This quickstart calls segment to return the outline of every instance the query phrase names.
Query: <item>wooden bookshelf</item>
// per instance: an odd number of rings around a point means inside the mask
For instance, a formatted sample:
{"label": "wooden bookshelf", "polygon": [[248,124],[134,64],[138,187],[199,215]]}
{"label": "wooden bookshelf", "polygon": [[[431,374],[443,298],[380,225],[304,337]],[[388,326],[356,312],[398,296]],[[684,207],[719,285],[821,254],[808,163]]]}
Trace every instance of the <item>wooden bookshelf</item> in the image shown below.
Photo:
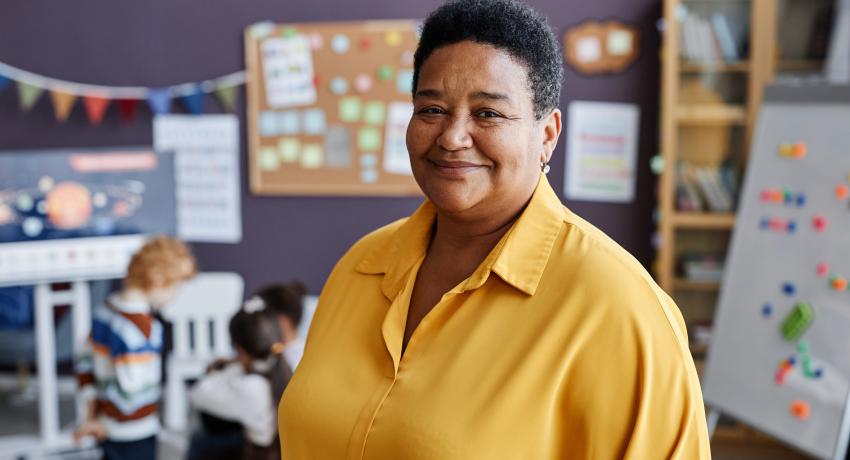
{"label": "wooden bookshelf", "polygon": [[[829,0],[800,0],[792,7],[780,0],[663,0],[664,26],[661,55],[662,69],[660,132],[660,152],[664,166],[658,189],[659,203],[658,235],[660,242],[654,267],[655,278],[678,304],[689,327],[711,320],[721,287],[720,282],[701,282],[688,279],[680,271],[682,255],[686,253],[724,256],[736,221],[735,213],[687,212],[676,210],[677,165],[683,160],[702,167],[716,167],[725,155],[732,155],[743,179],[750,143],[765,86],[773,80],[777,72],[800,73],[818,71],[823,68],[823,60],[805,55],[806,45],[793,42],[789,34],[799,34],[801,40],[813,37],[813,28],[801,31],[799,11],[817,11],[810,3]],[[711,444],[776,445],[774,441],[741,424],[718,426]],[[745,25],[747,30],[739,37],[743,43],[737,43],[738,58],[726,61],[721,58],[731,54],[722,52],[719,34],[724,32],[712,23],[714,14],[730,17],[738,11],[742,13],[728,22]],[[703,368],[708,346],[691,342],[690,348],[699,371]],[[694,48],[694,31],[703,31],[707,20],[715,40],[697,39],[702,48]],[[704,53],[706,42],[718,47],[714,52]],[[693,28],[694,22],[703,23],[697,29]],[[682,35],[689,28],[689,40]]]}
{"label": "wooden bookshelf", "polygon": [[723,61],[709,62],[696,62],[684,60],[680,63],[681,72],[686,73],[745,73],[750,71],[750,61],[745,61],[727,62]]}

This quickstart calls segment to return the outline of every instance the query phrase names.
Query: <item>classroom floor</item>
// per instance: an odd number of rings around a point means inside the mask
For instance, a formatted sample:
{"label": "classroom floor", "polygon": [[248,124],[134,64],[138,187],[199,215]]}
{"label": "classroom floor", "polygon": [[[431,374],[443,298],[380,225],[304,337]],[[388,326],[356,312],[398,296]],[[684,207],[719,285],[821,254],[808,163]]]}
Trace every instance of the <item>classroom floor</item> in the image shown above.
{"label": "classroom floor", "polygon": [[[38,405],[33,385],[23,390],[19,387],[7,385],[0,385],[0,436],[25,435],[38,432]],[[796,460],[809,458],[780,445],[766,442],[761,442],[756,445],[746,445],[741,443],[715,440],[712,444],[712,459],[717,460]],[[182,460],[181,446],[185,446],[186,438],[184,434],[170,433],[160,440],[159,460]],[[70,427],[73,422],[74,401],[70,393],[60,391],[60,419],[63,427]],[[92,458],[78,455],[68,454],[48,457],[51,459],[64,460]],[[0,460],[20,459],[12,452],[4,452],[0,448]],[[23,457],[29,460],[34,457]]]}

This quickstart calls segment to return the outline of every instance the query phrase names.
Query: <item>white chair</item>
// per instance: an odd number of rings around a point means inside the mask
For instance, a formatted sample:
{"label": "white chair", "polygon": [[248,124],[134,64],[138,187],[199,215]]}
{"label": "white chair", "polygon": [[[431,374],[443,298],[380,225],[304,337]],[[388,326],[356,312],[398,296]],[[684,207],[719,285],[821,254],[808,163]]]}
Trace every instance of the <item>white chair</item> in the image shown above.
{"label": "white chair", "polygon": [[164,421],[167,428],[174,431],[182,431],[186,428],[189,411],[187,396],[186,381],[203,375],[208,364],[216,357],[231,356],[233,352],[228,330],[229,320],[241,306],[244,290],[244,281],[238,273],[216,272],[201,273],[182,286],[172,302],[162,310],[162,314],[172,325],[173,349],[166,359],[166,380],[164,408]]}

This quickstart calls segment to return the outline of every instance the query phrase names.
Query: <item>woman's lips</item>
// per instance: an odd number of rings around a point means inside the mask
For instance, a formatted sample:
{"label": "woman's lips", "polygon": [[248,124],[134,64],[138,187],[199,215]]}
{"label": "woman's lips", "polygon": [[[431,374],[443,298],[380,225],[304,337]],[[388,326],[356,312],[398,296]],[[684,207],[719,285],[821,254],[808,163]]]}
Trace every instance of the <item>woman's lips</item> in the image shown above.
{"label": "woman's lips", "polygon": [[460,177],[478,170],[485,167],[483,165],[462,161],[431,160],[427,160],[433,165],[435,170],[441,174],[452,177]]}

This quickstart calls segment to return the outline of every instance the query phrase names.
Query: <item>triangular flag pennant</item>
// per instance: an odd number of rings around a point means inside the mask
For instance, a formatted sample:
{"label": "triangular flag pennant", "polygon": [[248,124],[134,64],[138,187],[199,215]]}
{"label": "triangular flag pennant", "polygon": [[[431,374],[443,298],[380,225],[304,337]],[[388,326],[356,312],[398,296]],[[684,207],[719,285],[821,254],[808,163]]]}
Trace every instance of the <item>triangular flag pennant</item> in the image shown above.
{"label": "triangular flag pennant", "polygon": [[220,87],[215,90],[215,92],[222,106],[226,111],[230,112],[234,112],[236,107],[237,86],[231,86],[227,87]]}
{"label": "triangular flag pennant", "polygon": [[7,87],[10,82],[9,78],[3,75],[0,75],[0,92],[1,92]]}
{"label": "triangular flag pennant", "polygon": [[169,113],[171,105],[171,92],[170,88],[161,88],[159,89],[149,89],[147,102],[152,112],[157,115]]}
{"label": "triangular flag pennant", "polygon": [[136,111],[139,101],[138,99],[120,99],[117,101],[120,111],[122,121],[128,124],[132,122],[135,117]]}
{"label": "triangular flag pennant", "polygon": [[77,98],[77,96],[68,92],[61,90],[55,89],[51,91],[51,97],[53,102],[56,120],[60,122],[64,122],[66,121]]}
{"label": "triangular flag pennant", "polygon": [[204,94],[198,85],[194,85],[192,92],[181,97],[181,100],[187,111],[188,111],[192,114],[197,115],[203,113],[204,103]]}
{"label": "triangular flag pennant", "polygon": [[91,95],[87,96],[84,96],[83,100],[89,120],[94,125],[99,125],[103,118],[110,101],[108,98],[100,95]]}
{"label": "triangular flag pennant", "polygon": [[18,90],[20,109],[26,112],[30,111],[35,105],[43,91],[43,89],[23,82],[18,82],[17,86]]}

